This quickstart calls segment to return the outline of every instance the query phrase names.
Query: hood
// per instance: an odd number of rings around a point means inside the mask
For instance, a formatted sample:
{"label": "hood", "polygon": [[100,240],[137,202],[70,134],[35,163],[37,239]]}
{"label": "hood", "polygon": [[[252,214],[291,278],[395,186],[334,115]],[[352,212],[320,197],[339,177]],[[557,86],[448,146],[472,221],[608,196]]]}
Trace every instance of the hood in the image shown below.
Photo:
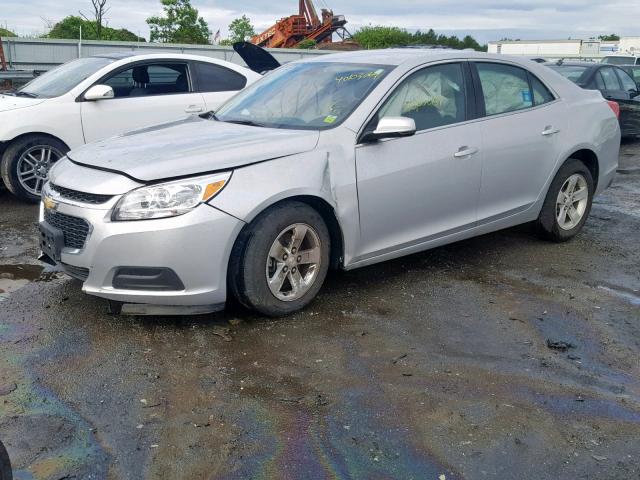
{"label": "hood", "polygon": [[245,62],[250,69],[257,73],[262,74],[280,67],[281,65],[269,52],[262,48],[249,42],[237,42],[233,44],[233,48]]}
{"label": "hood", "polygon": [[0,94],[0,112],[13,110],[37,105],[43,102],[46,99],[40,98],[18,97],[11,95],[4,94]]}
{"label": "hood", "polygon": [[272,129],[225,123],[193,116],[181,121],[151,127],[83,146],[70,152],[67,157],[75,163],[86,166],[124,174],[137,181],[147,182],[194,175],[233,168],[312,150],[318,143],[319,131]]}

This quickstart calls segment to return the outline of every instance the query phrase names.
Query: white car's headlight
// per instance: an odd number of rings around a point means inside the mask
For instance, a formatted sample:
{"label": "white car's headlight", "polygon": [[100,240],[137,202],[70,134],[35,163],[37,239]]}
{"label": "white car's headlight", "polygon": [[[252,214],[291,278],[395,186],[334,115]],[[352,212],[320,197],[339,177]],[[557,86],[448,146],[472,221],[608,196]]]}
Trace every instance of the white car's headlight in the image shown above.
{"label": "white car's headlight", "polygon": [[124,221],[154,219],[172,217],[182,215],[187,213],[202,203],[210,200],[222,190],[228,182],[231,176],[231,172],[201,177],[190,178],[139,188],[124,195],[117,204],[113,212],[112,221]]}

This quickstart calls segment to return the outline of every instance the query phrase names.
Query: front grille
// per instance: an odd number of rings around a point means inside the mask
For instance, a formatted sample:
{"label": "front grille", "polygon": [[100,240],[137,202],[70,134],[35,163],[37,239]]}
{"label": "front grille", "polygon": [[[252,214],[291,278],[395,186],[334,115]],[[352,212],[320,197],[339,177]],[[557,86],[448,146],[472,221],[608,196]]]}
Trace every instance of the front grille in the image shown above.
{"label": "front grille", "polygon": [[64,246],[69,248],[82,249],[88,235],[90,227],[89,223],[83,219],[75,217],[46,209],[44,211],[44,220],[53,227],[61,230],[64,235]]}
{"label": "front grille", "polygon": [[111,195],[104,195],[82,192],[62,187],[54,184],[50,184],[49,187],[52,191],[56,192],[62,198],[78,202],[90,204],[104,204],[114,197]]}
{"label": "front grille", "polygon": [[89,269],[82,267],[78,267],[62,263],[61,265],[65,272],[72,277],[82,281],[82,282],[86,281],[89,275]]}

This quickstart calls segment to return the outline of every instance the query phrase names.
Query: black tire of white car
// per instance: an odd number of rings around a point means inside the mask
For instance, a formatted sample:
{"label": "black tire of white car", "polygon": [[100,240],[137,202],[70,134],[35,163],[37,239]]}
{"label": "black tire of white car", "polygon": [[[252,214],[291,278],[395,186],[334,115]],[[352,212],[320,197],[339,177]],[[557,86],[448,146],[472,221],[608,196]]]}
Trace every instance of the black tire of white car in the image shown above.
{"label": "black tire of white car", "polygon": [[[570,158],[562,165],[551,184],[541,211],[536,223],[540,234],[545,238],[551,241],[558,242],[564,242],[571,239],[581,231],[590,213],[595,188],[593,178],[590,171],[581,160]],[[579,222],[572,229],[563,229],[558,222],[557,201],[560,191],[568,179],[575,174],[581,175],[586,182],[588,193],[586,209],[583,214]]]}
{"label": "black tire of white car", "polygon": [[23,153],[32,148],[37,147],[51,147],[64,155],[69,151],[68,147],[61,141],[49,136],[39,135],[28,135],[12,142],[6,149],[0,162],[0,174],[5,185],[10,192],[20,199],[29,202],[35,203],[40,200],[40,196],[33,194],[23,187],[20,182],[18,173],[19,161]]}
{"label": "black tire of white car", "polygon": [[[318,294],[326,277],[330,261],[330,234],[322,216],[313,208],[303,203],[295,201],[288,201],[272,207],[259,215],[241,234],[234,246],[231,256],[228,283],[232,294],[244,307],[270,317],[282,317],[296,312],[307,306]],[[296,300],[286,301],[277,298],[267,284],[267,260],[272,246],[283,230],[294,224],[305,224],[311,227],[316,235],[320,245],[320,263],[313,283],[305,294]]]}

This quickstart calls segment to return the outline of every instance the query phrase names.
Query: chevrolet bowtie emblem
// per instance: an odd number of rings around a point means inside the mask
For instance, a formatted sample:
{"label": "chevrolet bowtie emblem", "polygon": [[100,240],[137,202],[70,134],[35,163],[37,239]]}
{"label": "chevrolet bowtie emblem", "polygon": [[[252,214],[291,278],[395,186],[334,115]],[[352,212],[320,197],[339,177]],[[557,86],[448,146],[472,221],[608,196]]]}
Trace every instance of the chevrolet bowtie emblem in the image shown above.
{"label": "chevrolet bowtie emblem", "polygon": [[48,210],[54,210],[56,209],[58,204],[51,198],[46,196],[43,199],[44,208]]}

